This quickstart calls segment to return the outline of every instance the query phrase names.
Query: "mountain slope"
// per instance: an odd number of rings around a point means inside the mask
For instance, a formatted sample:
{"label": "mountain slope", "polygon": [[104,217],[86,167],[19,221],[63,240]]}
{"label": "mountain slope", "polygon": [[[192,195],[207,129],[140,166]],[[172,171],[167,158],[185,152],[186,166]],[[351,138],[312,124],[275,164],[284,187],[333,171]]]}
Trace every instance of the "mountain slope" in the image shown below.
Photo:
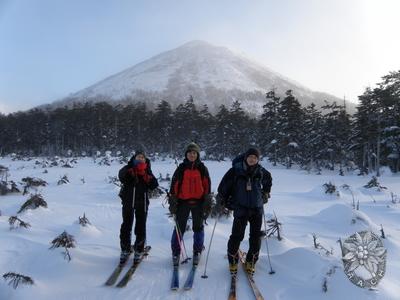
{"label": "mountain slope", "polygon": [[192,41],[172,50],[160,54],[123,71],[107,78],[62,100],[61,104],[67,104],[74,101],[120,101],[124,102],[137,101],[145,101],[151,108],[162,100],[166,100],[175,106],[193,96],[196,104],[200,105],[207,104],[213,112],[222,104],[229,106],[235,100],[240,100],[244,108],[251,112],[259,112],[265,101],[265,93],[273,88],[282,97],[286,90],[292,89],[295,95],[304,106],[313,102],[319,107],[324,104],[324,100],[341,102],[341,100],[331,95],[313,91],[251,60],[224,47],[218,47],[202,41]]}

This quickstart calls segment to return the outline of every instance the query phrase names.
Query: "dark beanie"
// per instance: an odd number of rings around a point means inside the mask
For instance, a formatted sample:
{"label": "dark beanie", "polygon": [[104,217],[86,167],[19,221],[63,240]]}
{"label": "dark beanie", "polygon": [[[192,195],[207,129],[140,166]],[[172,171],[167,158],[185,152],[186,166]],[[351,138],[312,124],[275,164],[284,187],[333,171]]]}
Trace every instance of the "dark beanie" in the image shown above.
{"label": "dark beanie", "polygon": [[145,152],[142,150],[136,150],[134,156],[135,158],[136,156],[141,154],[142,155],[146,158]]}
{"label": "dark beanie", "polygon": [[249,148],[245,153],[245,158],[246,158],[250,155],[255,155],[259,160],[260,156],[260,151],[258,149],[254,148]]}
{"label": "dark beanie", "polygon": [[186,154],[191,151],[196,151],[198,154],[199,156],[200,152],[200,148],[196,143],[192,142],[186,147],[185,154],[185,158],[186,156]]}

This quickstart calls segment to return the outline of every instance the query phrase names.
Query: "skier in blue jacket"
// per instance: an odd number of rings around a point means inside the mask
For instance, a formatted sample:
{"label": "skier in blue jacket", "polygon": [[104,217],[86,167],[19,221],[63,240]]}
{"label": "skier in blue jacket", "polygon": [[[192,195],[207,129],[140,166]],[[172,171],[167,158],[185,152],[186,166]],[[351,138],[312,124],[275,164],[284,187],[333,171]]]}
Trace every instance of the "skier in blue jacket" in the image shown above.
{"label": "skier in blue jacket", "polygon": [[220,182],[218,189],[217,201],[220,206],[233,210],[234,221],[233,221],[232,230],[227,247],[229,266],[231,273],[237,273],[238,256],[238,252],[240,244],[244,237],[246,227],[248,222],[250,225],[249,248],[246,257],[246,269],[248,273],[254,274],[255,270],[255,265],[258,259],[261,243],[261,229],[263,217],[263,205],[268,202],[269,197],[272,184],[272,178],[270,173],[259,164],[260,154],[259,150],[255,148],[249,148],[245,153],[235,158],[232,163],[232,168],[229,169]]}

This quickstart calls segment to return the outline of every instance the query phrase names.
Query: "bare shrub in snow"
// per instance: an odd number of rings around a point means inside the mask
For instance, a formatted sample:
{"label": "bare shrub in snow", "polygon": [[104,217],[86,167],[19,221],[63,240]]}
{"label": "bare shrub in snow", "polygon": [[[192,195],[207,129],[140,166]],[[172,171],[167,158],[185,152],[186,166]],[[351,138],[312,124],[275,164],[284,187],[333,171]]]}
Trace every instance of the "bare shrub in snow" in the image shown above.
{"label": "bare shrub in snow", "polygon": [[109,156],[106,156],[102,158],[98,163],[100,165],[102,165],[111,166],[112,160],[113,159]]}
{"label": "bare shrub in snow", "polygon": [[337,196],[339,195],[336,187],[333,183],[329,182],[324,184],[323,185],[324,189],[325,187],[325,193],[328,194],[336,194]]}
{"label": "bare shrub in snow", "polygon": [[28,228],[32,226],[30,224],[23,221],[16,216],[11,216],[8,221],[10,226],[10,230],[15,229],[19,227],[21,227]]}
{"label": "bare shrub in snow", "polygon": [[24,184],[24,188],[23,195],[27,194],[30,189],[32,188],[36,189],[41,186],[46,186],[47,184],[47,182],[39,178],[26,177],[21,179]]}
{"label": "bare shrub in snow", "polygon": [[369,182],[365,185],[363,186],[366,188],[371,188],[376,187],[377,189],[377,191],[382,191],[383,189],[387,189],[387,187],[381,186],[376,176],[373,176]]}
{"label": "bare shrub in snow", "polygon": [[352,196],[352,206],[354,210],[356,207],[354,194],[350,186],[346,184],[343,184],[341,187],[345,190],[350,192]]}
{"label": "bare shrub in snow", "polygon": [[64,255],[64,259],[68,259],[69,262],[71,260],[71,256],[68,249],[71,248],[75,248],[75,240],[73,236],[68,234],[65,230],[64,232],[57,237],[51,242],[52,246],[48,249],[53,249],[57,248],[62,247],[65,249]]}
{"label": "bare shrub in snow", "polygon": [[168,173],[167,172],[165,177],[163,177],[161,173],[159,173],[159,177],[157,178],[159,182],[170,182],[171,180],[170,174]]}
{"label": "bare shrub in snow", "polygon": [[150,199],[157,198],[164,194],[164,193],[158,186],[156,189],[152,190],[151,189],[148,193]]}
{"label": "bare shrub in snow", "polygon": [[65,168],[73,168],[73,165],[68,161],[67,161],[63,163],[62,167]]}
{"label": "bare shrub in snow", "polygon": [[332,250],[329,250],[323,246],[318,242],[317,241],[317,237],[315,233],[312,234],[313,238],[314,248],[316,249],[320,249],[325,251],[325,255],[330,256],[328,255],[333,255],[333,248],[330,249]]}
{"label": "bare shrub in snow", "polygon": [[0,180],[5,181],[7,181],[8,173],[9,169],[6,167],[2,165],[0,165]]}
{"label": "bare shrub in snow", "polygon": [[276,216],[276,215],[273,216],[275,217],[267,221],[268,228],[266,233],[267,237],[273,236],[276,232],[277,236],[277,238],[280,242],[282,240],[281,233],[280,235],[281,231],[282,223],[279,222]]}
{"label": "bare shrub in snow", "polygon": [[41,206],[47,208],[47,203],[43,198],[41,194],[34,194],[22,205],[20,209],[17,213],[20,213],[28,209],[35,209]]}
{"label": "bare shrub in snow", "polygon": [[113,184],[117,186],[117,187],[121,187],[122,185],[117,176],[108,176],[108,178],[106,179],[109,184]]}
{"label": "bare shrub in snow", "polygon": [[68,184],[69,182],[69,180],[66,174],[64,176],[60,178],[60,179],[57,183],[57,185]]}
{"label": "bare shrub in snow", "polygon": [[0,181],[0,195],[5,195],[9,193],[20,193],[20,191],[17,186],[17,184],[13,181]]}
{"label": "bare shrub in snow", "polygon": [[211,205],[211,211],[210,216],[213,218],[224,216],[227,218],[229,218],[231,214],[231,211],[228,209],[221,203],[222,199],[219,198],[219,194],[215,197],[214,196]]}
{"label": "bare shrub in snow", "polygon": [[382,224],[381,225],[381,229],[380,230],[381,234],[381,238],[385,239],[385,237],[386,239],[385,234]]}
{"label": "bare shrub in snow", "polygon": [[394,205],[395,204],[399,202],[399,197],[395,194],[393,192],[389,193],[391,194],[391,201]]}
{"label": "bare shrub in snow", "polygon": [[79,224],[84,227],[87,225],[91,225],[90,221],[88,219],[85,215],[85,212],[83,216],[84,217],[80,217],[79,215]]}
{"label": "bare shrub in snow", "polygon": [[33,279],[31,277],[16,273],[12,272],[8,272],[3,275],[4,280],[9,280],[9,282],[8,284],[13,286],[14,290],[15,289],[19,286],[19,284],[29,285],[33,285],[34,283]]}

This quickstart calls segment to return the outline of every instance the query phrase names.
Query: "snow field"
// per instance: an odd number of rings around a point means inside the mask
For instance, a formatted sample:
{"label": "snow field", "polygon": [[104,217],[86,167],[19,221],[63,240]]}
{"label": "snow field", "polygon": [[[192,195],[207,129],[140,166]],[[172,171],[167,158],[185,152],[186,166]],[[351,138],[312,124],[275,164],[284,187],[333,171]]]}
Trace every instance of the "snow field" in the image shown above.
{"label": "snow field", "polygon": [[[33,277],[34,286],[21,286],[15,290],[4,281],[0,279],[0,299],[156,299],[227,299],[229,287],[229,277],[226,255],[226,244],[230,234],[232,218],[221,218],[216,228],[207,269],[208,280],[200,278],[204,271],[206,250],[201,260],[192,291],[171,292],[169,288],[172,270],[171,265],[170,240],[174,222],[167,217],[168,207],[163,207],[164,196],[151,200],[147,224],[148,242],[152,247],[149,257],[140,266],[126,288],[103,287],[103,284],[119,260],[119,229],[122,219],[118,187],[108,182],[108,176],[116,176],[121,165],[115,161],[111,166],[97,165],[90,158],[80,159],[74,168],[50,167],[47,174],[32,161],[13,161],[9,158],[1,158],[0,163],[10,168],[10,180],[18,182],[25,176],[39,177],[47,181],[49,186],[38,189],[49,206],[19,213],[18,217],[30,224],[30,228],[9,229],[8,218],[16,213],[22,204],[28,199],[28,195],[17,194],[0,196],[0,275],[12,271]],[[268,239],[272,266],[276,273],[270,276],[265,240],[262,240],[262,247],[254,281],[267,299],[398,299],[400,292],[400,203],[391,204],[390,191],[400,196],[399,177],[386,171],[378,180],[389,189],[379,192],[363,187],[371,178],[350,174],[341,177],[334,172],[326,171],[320,176],[293,169],[289,170],[263,162],[264,166],[272,172],[273,182],[271,198],[265,209],[268,220],[275,214],[283,225],[283,240],[279,241],[274,237]],[[371,230],[380,236],[381,223],[387,236],[383,241],[387,251],[386,275],[378,286],[378,291],[364,290],[353,285],[344,274],[338,238],[345,239],[356,231]],[[51,241],[65,230],[76,238],[76,248],[70,249],[72,259],[69,263],[63,259],[62,249],[49,250]],[[216,191],[221,178],[230,166],[230,162],[216,162],[206,161],[212,180],[212,190]],[[154,176],[172,174],[176,166],[172,160],[152,162]],[[253,294],[241,269],[236,293],[239,299],[253,299]],[[339,188],[339,196],[325,194],[322,185],[330,181]],[[214,219],[209,219],[206,228],[205,247],[209,245]],[[325,250],[313,248],[313,232],[317,237],[317,241],[328,250],[333,249],[333,255],[326,255]],[[183,285],[190,268],[189,264],[180,266],[180,284]],[[348,183],[361,210],[352,210],[352,193],[340,186]],[[190,257],[192,250],[192,232],[185,233],[185,243]],[[92,225],[81,227],[77,221],[84,212]],[[57,186],[58,181],[66,173],[71,183]],[[248,232],[240,248],[246,251],[248,246]],[[327,277],[328,292],[324,293],[321,286]],[[159,182],[163,187],[168,188],[168,182]]]}

